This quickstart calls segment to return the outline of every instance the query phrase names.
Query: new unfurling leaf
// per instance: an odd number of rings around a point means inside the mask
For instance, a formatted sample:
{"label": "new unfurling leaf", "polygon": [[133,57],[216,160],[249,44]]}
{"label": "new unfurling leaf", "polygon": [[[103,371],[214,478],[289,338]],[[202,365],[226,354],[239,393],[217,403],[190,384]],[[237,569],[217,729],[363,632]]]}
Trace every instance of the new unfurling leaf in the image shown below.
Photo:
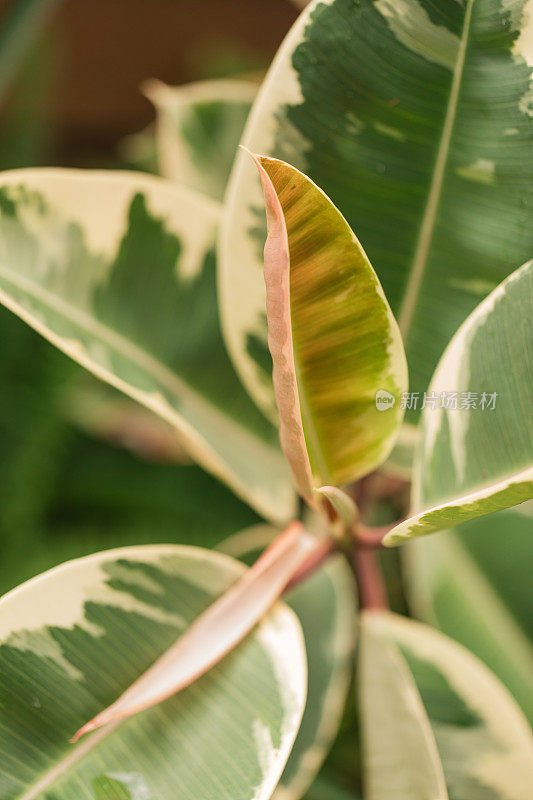
{"label": "new unfurling leaf", "polygon": [[[322,191],[297,169],[277,159],[256,156],[265,198],[269,235],[265,247],[265,276],[270,349],[273,362],[273,377],[280,422],[280,438],[300,493],[312,507],[317,505],[314,487],[345,484],[369,472],[385,460],[393,445],[402,417],[399,394],[406,389],[407,373],[401,337],[376,275],[356,237],[340,213]],[[376,400],[380,392],[389,399],[389,406],[383,411]]]}

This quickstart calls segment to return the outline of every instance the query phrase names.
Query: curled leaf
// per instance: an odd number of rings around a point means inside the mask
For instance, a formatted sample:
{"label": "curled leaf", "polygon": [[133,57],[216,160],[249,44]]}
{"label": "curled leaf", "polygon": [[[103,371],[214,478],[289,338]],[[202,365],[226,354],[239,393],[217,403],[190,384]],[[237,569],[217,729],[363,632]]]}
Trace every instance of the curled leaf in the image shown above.
{"label": "curled leaf", "polygon": [[273,382],[280,419],[280,438],[300,493],[312,507],[317,507],[314,486],[347,483],[370,472],[386,459],[394,443],[403,415],[399,398],[407,383],[407,368],[400,334],[375,273],[357,239],[344,218],[324,193],[306,176],[285,162],[263,156],[253,156],[259,170],[266,204],[268,235],[264,255],[269,348],[273,362]]}
{"label": "curled leaf", "polygon": [[351,528],[356,520],[358,513],[355,503],[347,493],[336,487],[328,486],[323,486],[314,490],[320,495],[328,501],[334,509],[346,529]]}

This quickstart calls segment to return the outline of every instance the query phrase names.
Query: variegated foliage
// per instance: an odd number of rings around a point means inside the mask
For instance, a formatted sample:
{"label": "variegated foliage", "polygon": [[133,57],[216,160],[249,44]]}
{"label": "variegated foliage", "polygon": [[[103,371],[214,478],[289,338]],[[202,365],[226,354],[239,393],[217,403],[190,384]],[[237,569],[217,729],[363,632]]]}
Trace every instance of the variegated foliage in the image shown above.
{"label": "variegated foliage", "polygon": [[192,457],[224,481],[265,516],[285,520],[294,512],[294,499],[276,433],[248,399],[226,355],[219,330],[216,299],[214,242],[219,210],[207,200],[162,180],[134,174],[48,170],[24,170],[0,176],[0,301],[90,371],[151,409],[172,425]]}
{"label": "variegated foliage", "polygon": [[160,703],[196,682],[237,646],[274,605],[293,576],[302,566],[315,546],[314,538],[308,534],[299,522],[293,522],[271,544],[256,562],[235,584],[200,615],[170,648],[111,704],[82,726],[74,735],[73,742],[90,732],[128,718]]}
{"label": "variegated foliage", "polygon": [[298,800],[307,790],[316,776],[336,737],[345,707],[353,669],[353,660],[355,641],[357,600],[354,581],[350,569],[342,556],[336,555],[307,580],[286,595],[286,601],[296,614],[302,627],[308,660],[308,695],[302,722],[294,746],[279,784],[273,796],[273,800]]}
{"label": "variegated foliage", "polygon": [[424,412],[421,448],[414,469],[414,515],[394,528],[384,540],[387,545],[397,544],[408,538],[452,527],[461,522],[524,502],[533,496],[533,384],[531,379],[533,365],[533,262],[528,262],[502,283],[470,316],[454,337],[442,358],[430,386],[428,396],[437,400],[429,400]]}
{"label": "variegated foliage", "polygon": [[220,80],[204,81],[173,87],[158,81],[147,82],[143,88],[147,96],[154,104],[157,112],[156,123],[156,141],[158,170],[161,175],[218,200],[222,200],[243,129],[258,88],[252,81]]}
{"label": "variegated foliage", "polygon": [[[400,395],[407,385],[406,363],[400,335],[377,278],[361,246],[343,217],[323,192],[298,170],[279,160],[257,156],[267,209],[268,237],[265,249],[265,274],[269,348],[272,354],[274,386],[279,413],[281,442],[300,492],[310,505],[316,505],[314,487],[347,483],[369,472],[385,460],[392,446],[402,418]],[[382,412],[375,400],[379,392],[390,399],[390,405]]]}
{"label": "variegated foliage", "polygon": [[305,651],[299,625],[293,612],[280,604],[226,660],[189,689],[134,718],[106,728],[73,747],[67,742],[79,725],[109,702],[177,638],[187,625],[242,574],[242,566],[225,556],[196,548],[151,546],[112,551],[69,563],[23,585],[0,600],[0,799],[44,800],[53,796],[56,800],[175,798],[178,786],[181,797],[209,800],[268,800],[288,757],[299,724],[305,700]]}
{"label": "variegated foliage", "polygon": [[531,576],[533,572],[533,549],[531,545],[532,519],[514,509],[501,512],[466,523],[460,531],[444,532],[410,544],[401,550],[406,568],[406,585],[412,611],[421,619],[436,626],[468,648],[486,663],[509,689],[533,725],[533,619],[531,613]]}
{"label": "variegated foliage", "polygon": [[[329,195],[358,236],[375,269],[398,321],[405,341],[412,390],[423,392],[451,335],[480,300],[533,252],[531,205],[533,201],[533,115],[531,111],[531,4],[523,0],[441,0],[316,0],[305,9],[280,49],[253,107],[242,143],[250,150],[281,158],[301,169]],[[245,155],[240,155],[232,172],[221,236],[221,301],[223,330],[234,362],[250,391],[268,412],[275,413],[266,342],[261,249],[264,236],[258,180]]]}
{"label": "variegated foliage", "polygon": [[359,679],[365,771],[366,800],[413,800],[418,797],[442,800],[528,800],[533,782],[533,736],[525,718],[507,691],[486,667],[466,650],[441,634],[419,623],[385,612],[365,612],[362,616],[360,668]]}
{"label": "variegated foliage", "polygon": [[[337,554],[329,560],[315,573],[285,595],[284,599],[296,614],[302,627],[308,659],[308,692],[305,710],[295,743],[279,784],[273,796],[273,800],[298,800],[309,788],[324,760],[337,733],[346,702],[350,682],[353,671],[353,658],[355,642],[357,601],[353,576],[345,559]],[[231,537],[220,545],[219,549],[247,562],[254,558],[276,536],[277,531],[270,526],[258,525]]]}
{"label": "variegated foliage", "polygon": [[[248,113],[258,88],[255,82],[243,80],[218,79],[175,86],[169,86],[157,80],[146,81],[142,88],[156,108],[156,120],[140,131],[121,140],[118,149],[120,158],[129,166],[168,178],[181,187],[187,187],[218,200],[222,200],[231,167]],[[69,415],[77,424],[95,435],[121,442],[145,457],[169,459],[180,458],[183,451],[175,437],[166,437],[164,429],[152,415],[118,400],[110,392],[106,397],[102,393],[95,409],[91,407],[98,389],[87,386],[78,391],[79,404]]]}

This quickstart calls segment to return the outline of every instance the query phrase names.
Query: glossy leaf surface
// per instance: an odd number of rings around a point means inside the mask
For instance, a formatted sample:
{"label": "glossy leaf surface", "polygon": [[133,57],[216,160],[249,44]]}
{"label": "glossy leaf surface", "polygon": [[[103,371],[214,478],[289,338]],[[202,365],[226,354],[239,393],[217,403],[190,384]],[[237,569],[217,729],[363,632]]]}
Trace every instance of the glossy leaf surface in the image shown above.
{"label": "glossy leaf surface", "polygon": [[294,511],[294,500],[276,431],[265,421],[244,392],[227,357],[219,331],[216,302],[214,242],[218,219],[218,206],[159,179],[133,174],[50,170],[24,170],[2,174],[0,181],[0,300],[63,351],[98,376],[151,409],[174,427],[192,457],[226,483],[267,517],[286,520]]}
{"label": "glossy leaf surface", "polygon": [[186,626],[243,573],[238,563],[222,555],[200,549],[171,546],[150,546],[108,552],[66,564],[32,581],[4,597],[0,605],[0,680],[2,699],[0,710],[0,797],[4,800],[42,800],[51,797],[68,800],[90,797],[105,800],[145,797],[175,798],[178,790],[184,797],[226,800],[269,799],[284,765],[297,731],[305,699],[305,652],[298,622],[290,611],[280,604],[232,654],[189,689],[134,718],[101,730],[74,747],[67,742],[74,730],[124,688],[176,639]]}
{"label": "glossy leaf surface", "polygon": [[[530,6],[523,0],[496,3],[492,0],[439,1],[421,0],[315,0],[302,13],[276,57],[254,105],[242,142],[250,150],[281,158],[298,167],[328,194],[356,233],[376,271],[404,337],[412,390],[424,393],[441,354],[454,332],[482,298],[533,252],[533,229],[530,218],[533,195],[533,122],[530,87],[533,52],[530,42]],[[274,407],[266,345],[261,259],[262,231],[258,181],[245,156],[239,156],[230,181],[221,244],[222,325],[235,365],[255,398],[272,413]]]}
{"label": "glossy leaf surface", "polygon": [[533,496],[533,381],[533,262],[528,262],[509,277],[472,313],[453,339],[440,362],[428,392],[429,402],[424,411],[421,447],[414,468],[413,502],[417,513],[391,531],[385,539],[385,544],[397,544],[408,538],[452,527],[461,522],[524,502]]}
{"label": "glossy leaf surface", "polygon": [[364,612],[362,620],[360,677],[366,793],[367,800],[411,800],[424,797],[434,800],[528,800],[533,779],[533,739],[530,728],[512,697],[487,668],[465,649],[427,626],[387,612]]}

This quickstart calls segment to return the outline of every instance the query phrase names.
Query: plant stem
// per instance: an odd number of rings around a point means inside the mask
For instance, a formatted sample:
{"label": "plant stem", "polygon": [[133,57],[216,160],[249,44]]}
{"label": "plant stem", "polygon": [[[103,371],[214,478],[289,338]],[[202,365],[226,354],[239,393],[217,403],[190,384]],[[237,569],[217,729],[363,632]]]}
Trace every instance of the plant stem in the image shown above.
{"label": "plant stem", "polygon": [[379,556],[375,548],[365,547],[357,547],[354,551],[352,557],[352,562],[358,586],[360,598],[360,602],[362,609],[369,610],[379,610],[388,608],[388,600],[382,570],[379,561]]}
{"label": "plant stem", "polygon": [[[333,529],[341,520],[328,498],[322,497],[323,509],[331,525],[330,537],[320,541],[291,578],[284,591],[288,592],[316,571],[332,553],[342,550],[351,560],[359,587],[362,608],[387,608],[388,604],[384,580],[376,551],[383,547],[383,539],[388,532],[396,526],[397,522],[377,527],[366,526],[358,517],[351,530],[347,526],[342,537],[334,535]],[[366,511],[371,504],[373,497],[373,489],[379,476],[373,475],[364,479],[357,485],[355,493],[359,511]],[[398,482],[385,480],[380,491],[396,491]]]}
{"label": "plant stem", "polygon": [[399,524],[399,520],[393,523],[376,527],[367,526],[362,523],[356,526],[353,531],[354,538],[358,545],[363,548],[379,549],[383,547],[383,540],[387,533]]}

